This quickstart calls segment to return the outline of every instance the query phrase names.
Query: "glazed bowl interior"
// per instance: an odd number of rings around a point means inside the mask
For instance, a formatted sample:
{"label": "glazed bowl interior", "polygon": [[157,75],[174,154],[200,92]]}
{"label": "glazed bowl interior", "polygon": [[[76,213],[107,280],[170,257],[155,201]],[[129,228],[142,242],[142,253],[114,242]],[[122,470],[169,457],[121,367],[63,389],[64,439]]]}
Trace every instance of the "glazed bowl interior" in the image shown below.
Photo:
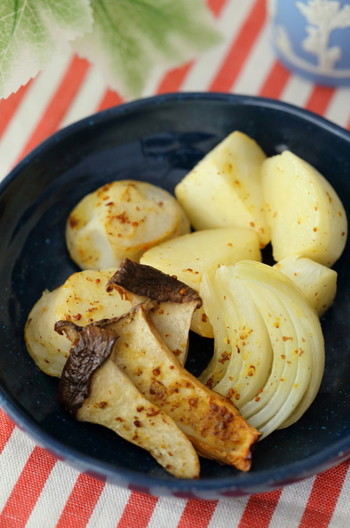
{"label": "glazed bowl interior", "polygon": [[[81,470],[120,485],[160,495],[191,496],[210,498],[266,491],[322,471],[346,458],[350,452],[350,286],[349,282],[350,254],[348,245],[335,267],[338,274],[338,291],[335,303],[322,319],[326,348],[326,368],[321,388],[315,402],[299,422],[287,429],[276,431],[258,444],[253,455],[253,465],[250,473],[241,473],[230,467],[201,458],[201,479],[192,481],[180,480],[170,476],[143,450],[123,440],[110,431],[98,426],[74,421],[59,405],[57,399],[58,380],[45,375],[35,365],[27,353],[23,339],[23,328],[30,309],[45,289],[51,290],[61,284],[77,268],[68,256],[65,244],[65,223],[70,210],[85,194],[112,180],[131,179],[147,181],[173,192],[175,185],[197,161],[231,131],[239,130],[254,138],[269,156],[288,148],[316,167],[331,183],[341,198],[349,216],[350,206],[350,134],[325,120],[303,110],[272,100],[225,94],[170,94],[134,102],[99,113],[58,132],[32,152],[0,185],[0,286],[2,294],[0,304],[0,403],[7,413],[42,446]],[[210,359],[213,342],[191,335],[187,369],[198,375]]]}

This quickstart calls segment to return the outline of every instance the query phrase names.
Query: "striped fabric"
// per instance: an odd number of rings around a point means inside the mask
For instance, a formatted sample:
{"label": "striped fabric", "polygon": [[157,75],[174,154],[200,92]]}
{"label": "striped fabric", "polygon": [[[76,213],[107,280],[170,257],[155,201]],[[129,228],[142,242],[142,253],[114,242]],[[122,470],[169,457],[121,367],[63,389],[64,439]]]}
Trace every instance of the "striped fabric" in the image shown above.
{"label": "striped fabric", "polygon": [[[154,528],[327,528],[345,528],[350,526],[350,478],[349,463],[344,463],[317,476],[279,490],[247,497],[210,501],[191,499],[158,498],[104,484],[67,466],[39,447],[0,410],[0,528],[81,528],[85,527]],[[316,86],[293,75],[277,62],[269,45],[265,0],[207,0],[225,37],[222,42],[195,61],[161,75],[155,73],[143,95],[179,91],[221,91],[264,96],[279,99],[311,110],[350,130],[350,88],[336,89]],[[122,103],[122,96],[108,89],[98,70],[85,61],[75,56],[60,56],[45,71],[6,100],[0,100],[0,180],[26,154],[41,141],[58,129],[99,110]]]}

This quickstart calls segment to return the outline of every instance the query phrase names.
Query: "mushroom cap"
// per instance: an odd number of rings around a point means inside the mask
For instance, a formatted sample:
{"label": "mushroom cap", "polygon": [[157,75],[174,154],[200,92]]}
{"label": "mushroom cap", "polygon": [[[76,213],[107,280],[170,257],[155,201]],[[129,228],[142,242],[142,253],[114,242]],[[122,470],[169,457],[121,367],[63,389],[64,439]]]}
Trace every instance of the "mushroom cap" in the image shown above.
{"label": "mushroom cap", "polygon": [[92,376],[97,369],[109,358],[118,337],[113,331],[107,329],[92,325],[83,328],[77,326],[70,322],[60,321],[54,327],[60,333],[66,333],[67,337],[73,341],[73,346],[62,373],[59,384],[59,399],[69,413],[75,416],[78,410],[83,404],[85,400],[89,395]]}
{"label": "mushroom cap", "polygon": [[161,302],[166,302],[183,303],[197,301],[198,307],[201,306],[202,302],[198,292],[176,278],[158,270],[151,266],[134,262],[129,259],[124,259],[116,272],[107,283],[107,290],[122,288],[137,295],[146,297]]}

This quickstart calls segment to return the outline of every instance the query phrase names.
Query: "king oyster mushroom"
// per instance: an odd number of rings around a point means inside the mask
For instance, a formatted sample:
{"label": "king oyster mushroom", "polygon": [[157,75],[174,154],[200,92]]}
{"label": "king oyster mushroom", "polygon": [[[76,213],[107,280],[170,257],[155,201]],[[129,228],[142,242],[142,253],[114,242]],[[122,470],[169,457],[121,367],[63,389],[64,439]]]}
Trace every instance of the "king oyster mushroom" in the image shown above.
{"label": "king oyster mushroom", "polygon": [[107,427],[125,439],[145,449],[171,474],[180,478],[198,478],[200,469],[198,456],[190,441],[169,416],[140,392],[128,376],[110,357],[118,337],[113,331],[93,325],[82,328],[71,322],[60,321],[54,327],[59,334],[65,334],[73,344],[72,350],[63,370],[59,385],[59,394],[60,400],[70,414],[80,421],[87,421]]}
{"label": "king oyster mushroom", "polygon": [[165,273],[151,266],[139,264],[128,259],[124,259],[115,274],[108,280],[107,291],[117,290],[123,299],[128,301],[134,307],[148,299],[158,301],[149,312],[151,320],[162,338],[168,347],[177,357],[183,365],[186,360],[188,349],[188,337],[194,312],[201,306],[202,302],[198,292],[176,278]]}
{"label": "king oyster mushroom", "polygon": [[[131,307],[150,298],[159,300],[153,304],[151,316],[160,334],[169,347],[182,363],[185,362],[188,345],[188,336],[193,313],[201,301],[198,293],[179,281],[149,266],[144,266],[125,259],[117,272],[111,269],[103,270],[86,270],[74,273],[60,286],[51,292],[45,291],[33,307],[29,315],[25,326],[24,335],[28,351],[32,358],[40,369],[47,374],[59,377],[69,354],[69,342],[54,331],[54,325],[57,320],[67,320],[79,322],[82,327],[99,319],[119,316],[129,311]],[[132,291],[127,291],[127,285]],[[187,294],[181,295],[181,290]],[[115,295],[115,289],[119,294]]]}
{"label": "king oyster mushroom", "polygon": [[45,290],[32,308],[28,316],[24,330],[24,338],[28,352],[38,367],[48,375],[59,377],[69,354],[70,344],[68,340],[54,331],[54,324],[59,320],[79,321],[79,325],[85,326],[93,321],[124,314],[130,309],[131,304],[120,297],[107,292],[105,286],[109,279],[113,276],[115,269],[107,269],[105,270],[85,270],[71,274],[64,283],[51,291]]}
{"label": "king oyster mushroom", "polygon": [[122,371],[126,373],[135,385],[151,403],[156,405],[175,421],[178,426],[192,442],[199,454],[233,466],[244,471],[249,470],[251,465],[251,447],[259,437],[259,432],[243,419],[234,405],[227,399],[205,387],[201,382],[186,370],[162,340],[150,317],[151,304],[146,302],[135,307],[129,313],[117,318],[97,322],[91,324],[112,331],[118,338],[109,357]]}

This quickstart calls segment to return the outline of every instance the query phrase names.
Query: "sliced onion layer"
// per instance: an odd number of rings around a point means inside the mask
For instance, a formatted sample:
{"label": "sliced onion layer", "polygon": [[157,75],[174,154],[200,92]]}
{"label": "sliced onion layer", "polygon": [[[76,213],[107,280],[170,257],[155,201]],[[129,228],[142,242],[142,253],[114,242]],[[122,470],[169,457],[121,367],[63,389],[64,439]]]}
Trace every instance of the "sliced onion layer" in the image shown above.
{"label": "sliced onion layer", "polygon": [[[216,391],[232,400],[249,423],[261,431],[263,438],[275,430],[292,424],[308,409],[318,392],[324,369],[324,342],[319,319],[316,312],[293,282],[277,269],[262,263],[245,260],[231,266],[222,266],[213,273],[204,276],[201,294],[206,312],[211,320],[215,337],[215,352],[212,360],[202,375],[202,379]],[[226,339],[225,356],[222,344],[222,339]]]}

